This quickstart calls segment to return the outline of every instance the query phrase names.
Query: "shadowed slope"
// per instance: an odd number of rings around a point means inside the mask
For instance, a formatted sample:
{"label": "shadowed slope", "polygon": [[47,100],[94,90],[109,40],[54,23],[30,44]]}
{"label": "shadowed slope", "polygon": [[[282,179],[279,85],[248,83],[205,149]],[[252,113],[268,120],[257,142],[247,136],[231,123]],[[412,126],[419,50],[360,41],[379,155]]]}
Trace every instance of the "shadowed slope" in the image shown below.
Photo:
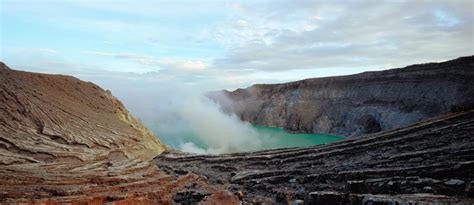
{"label": "shadowed slope", "polygon": [[209,95],[221,104],[226,111],[233,112],[243,120],[255,124],[273,127],[280,127],[293,132],[312,133],[323,133],[347,136],[358,136],[401,127],[449,112],[474,108],[474,64],[474,56],[468,56],[444,62],[413,65],[403,68],[372,72],[367,72],[353,75],[321,78],[315,78],[280,84],[257,84],[245,89],[238,89],[232,92],[223,92],[231,100],[222,100],[217,93]]}
{"label": "shadowed slope", "polygon": [[[181,175],[188,172],[208,177],[210,184],[228,187],[232,191],[246,191],[248,195],[245,200],[252,203],[265,201],[271,203],[280,203],[285,204],[289,201],[303,200],[308,204],[361,204],[371,198],[379,204],[391,204],[409,202],[433,202],[457,204],[472,204],[474,195],[474,121],[474,110],[465,113],[451,114],[404,128],[366,136],[361,139],[351,139],[311,148],[296,148],[269,150],[251,153],[242,153],[212,156],[165,153],[155,158],[155,164],[170,174]],[[411,195],[420,193],[429,193],[424,195]],[[366,194],[379,194],[372,196]]]}

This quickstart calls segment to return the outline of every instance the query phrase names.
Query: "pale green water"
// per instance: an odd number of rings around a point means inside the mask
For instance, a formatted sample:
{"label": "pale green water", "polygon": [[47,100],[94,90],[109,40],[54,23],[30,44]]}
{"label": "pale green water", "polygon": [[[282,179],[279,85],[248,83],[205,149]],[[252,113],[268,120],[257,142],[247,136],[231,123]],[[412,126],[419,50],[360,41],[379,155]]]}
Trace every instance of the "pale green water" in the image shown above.
{"label": "pale green water", "polygon": [[306,134],[302,133],[296,134],[289,133],[281,128],[276,128],[260,126],[254,126],[258,132],[263,136],[269,136],[271,140],[270,142],[265,144],[263,148],[266,149],[284,148],[291,147],[306,147],[314,145],[325,144],[331,142],[338,141],[343,139],[345,137],[322,134]]}
{"label": "pale green water", "polygon": [[[306,147],[315,145],[324,144],[344,139],[345,137],[322,134],[293,134],[288,132],[281,128],[277,128],[261,126],[253,126],[259,137],[261,142],[260,150],[281,148],[296,147]],[[178,149],[182,144],[190,142],[198,147],[203,149],[207,149],[208,145],[201,140],[195,133],[189,132],[177,131],[179,132],[165,132],[162,130],[157,129],[153,129],[158,135],[163,143],[164,143]]]}

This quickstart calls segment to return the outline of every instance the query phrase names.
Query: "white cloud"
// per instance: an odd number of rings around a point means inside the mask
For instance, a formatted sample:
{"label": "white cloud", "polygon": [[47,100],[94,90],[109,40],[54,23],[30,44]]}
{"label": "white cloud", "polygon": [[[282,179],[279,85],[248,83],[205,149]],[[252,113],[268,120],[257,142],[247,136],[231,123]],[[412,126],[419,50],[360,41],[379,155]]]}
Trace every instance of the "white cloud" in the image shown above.
{"label": "white cloud", "polygon": [[167,74],[178,74],[176,72],[182,72],[190,74],[190,73],[203,71],[208,69],[210,66],[201,60],[178,59],[167,57],[161,58],[159,59],[153,56],[142,54],[123,52],[114,52],[92,51],[86,51],[82,53],[97,56],[110,57],[118,59],[129,60],[144,66],[153,66],[158,67],[164,69]]}
{"label": "white cloud", "polygon": [[55,54],[58,52],[56,50],[48,48],[40,48],[36,49],[40,52],[42,52],[51,54]]}
{"label": "white cloud", "polygon": [[[74,69],[79,71],[84,64],[94,65],[108,71],[125,72],[124,77],[129,76],[129,71],[139,75],[135,78],[178,80],[191,84],[215,84],[216,90],[221,86],[247,86],[252,83],[271,82],[318,76],[317,72],[344,74],[330,70],[381,68],[397,67],[417,63],[446,60],[473,53],[472,47],[474,43],[472,1],[468,0],[452,1],[445,0],[419,1],[339,1],[333,2],[307,1],[245,2],[231,3],[209,2],[190,7],[181,2],[165,2],[156,7],[157,2],[138,3],[122,0],[118,2],[74,1],[74,8],[81,8],[80,12],[68,12],[69,4],[39,4],[34,7],[25,7],[21,4],[10,5],[7,14],[17,18],[30,14],[36,18],[28,20],[35,24],[54,29],[60,28],[62,32],[70,31],[79,36],[100,37],[93,39],[79,39],[79,48],[65,49],[68,44],[54,48],[41,47],[47,43],[36,44],[37,48],[25,48],[13,50],[18,62],[37,62],[36,66],[49,66],[55,69],[71,70],[72,66],[59,63],[77,64]],[[92,15],[79,15],[91,11],[112,14],[106,18]],[[159,19],[169,19],[168,23],[157,23]],[[194,9],[200,12],[186,12]],[[124,16],[120,20],[114,16]],[[58,14],[65,17],[57,18]]]}
{"label": "white cloud", "polygon": [[239,3],[231,3],[226,6],[228,6],[233,9],[238,10],[242,9],[242,5]]}
{"label": "white cloud", "polygon": [[176,70],[183,71],[199,71],[206,70],[209,66],[203,62],[199,60],[194,60],[196,61],[190,60],[178,60],[170,58],[163,58],[159,60],[159,64],[163,67]]}
{"label": "white cloud", "polygon": [[34,48],[22,47],[18,47],[20,48],[15,48],[15,51],[19,53],[37,54],[42,55],[55,55],[59,52],[57,50],[50,48]]}
{"label": "white cloud", "polygon": [[316,14],[311,17],[311,18],[315,20],[323,20],[323,17],[319,15]]}
{"label": "white cloud", "polygon": [[280,1],[274,4],[247,4],[236,11],[228,21],[234,21],[242,19],[253,20],[244,29],[223,23],[218,26],[215,39],[228,49],[226,55],[221,58],[215,60],[214,66],[220,69],[237,69],[250,68],[258,70],[272,72],[299,69],[311,69],[353,67],[369,67],[378,66],[382,67],[388,63],[398,67],[416,63],[448,60],[461,56],[472,55],[473,50],[470,45],[474,44],[474,19],[471,9],[474,3],[470,1],[440,1],[394,2],[380,1],[358,2],[338,2],[326,3],[318,1],[300,1],[296,2]]}
{"label": "white cloud", "polygon": [[100,56],[105,56],[118,58],[129,59],[153,59],[153,57],[147,55],[131,53],[126,53],[120,52],[116,53],[112,52],[92,51],[86,51],[83,53]]}
{"label": "white cloud", "polygon": [[98,56],[112,57],[118,59],[132,60],[133,61],[142,65],[149,66],[155,66],[160,64],[158,60],[152,56],[141,54],[132,53],[116,52],[112,52],[92,51],[86,51],[83,53]]}
{"label": "white cloud", "polygon": [[247,27],[248,26],[248,22],[244,20],[238,20],[237,23],[238,27],[243,28]]}

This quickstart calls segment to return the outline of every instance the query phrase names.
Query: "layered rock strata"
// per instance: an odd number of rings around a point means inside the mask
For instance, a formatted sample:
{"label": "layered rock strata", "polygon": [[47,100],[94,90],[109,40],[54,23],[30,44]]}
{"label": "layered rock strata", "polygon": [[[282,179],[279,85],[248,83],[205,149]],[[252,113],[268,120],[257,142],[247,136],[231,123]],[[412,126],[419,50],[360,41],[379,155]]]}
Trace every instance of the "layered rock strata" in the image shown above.
{"label": "layered rock strata", "polygon": [[423,204],[474,204],[474,197],[474,111],[451,114],[403,128],[367,136],[363,138],[351,139],[309,148],[292,148],[213,156],[197,155],[190,155],[168,152],[156,157],[154,163],[168,174],[178,176],[193,174],[205,177],[209,184],[226,188],[240,196],[245,203],[292,204],[404,204],[412,203]]}
{"label": "layered rock strata", "polygon": [[69,76],[40,74],[10,70],[3,62],[0,66],[0,165],[32,163],[70,162],[78,162],[104,160],[143,159],[149,159],[164,151],[164,147],[155,136],[127,111],[121,102],[109,93],[91,82],[85,82]]}
{"label": "layered rock strata", "polygon": [[388,204],[473,204],[474,172],[474,111],[462,111],[468,107],[460,107],[457,112],[441,116],[406,127],[324,145],[305,148],[292,148],[220,155],[193,155],[167,149],[142,125],[128,113],[121,103],[108,92],[91,83],[84,82],[72,77],[57,75],[49,75],[15,71],[1,64],[0,69],[0,204],[152,204]]}
{"label": "layered rock strata", "polygon": [[308,79],[294,82],[279,84],[258,84],[245,89],[238,89],[232,92],[213,93],[209,96],[220,104],[225,111],[234,113],[243,120],[254,124],[275,127],[280,127],[292,132],[313,133],[325,133],[352,137],[401,127],[442,114],[453,111],[466,110],[474,108],[474,67],[474,57],[470,56],[440,63],[431,63],[408,66],[404,68],[373,72],[368,72],[346,76]]}

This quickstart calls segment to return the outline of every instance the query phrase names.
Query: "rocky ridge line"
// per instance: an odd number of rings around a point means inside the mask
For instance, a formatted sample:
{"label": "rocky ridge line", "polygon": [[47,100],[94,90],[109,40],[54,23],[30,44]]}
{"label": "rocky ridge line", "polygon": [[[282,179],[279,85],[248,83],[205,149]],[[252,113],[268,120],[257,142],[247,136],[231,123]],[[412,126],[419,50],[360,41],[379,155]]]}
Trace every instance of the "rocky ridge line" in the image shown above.
{"label": "rocky ridge line", "polygon": [[281,127],[291,132],[314,133],[323,133],[353,137],[406,126],[419,121],[453,111],[468,110],[474,108],[474,55],[444,62],[413,65],[404,68],[364,73],[346,76],[307,79],[294,82],[278,84],[257,84],[245,89],[238,89],[232,92],[227,91],[212,93],[208,95],[223,107],[226,112],[234,113],[243,120],[254,124],[275,127]]}

